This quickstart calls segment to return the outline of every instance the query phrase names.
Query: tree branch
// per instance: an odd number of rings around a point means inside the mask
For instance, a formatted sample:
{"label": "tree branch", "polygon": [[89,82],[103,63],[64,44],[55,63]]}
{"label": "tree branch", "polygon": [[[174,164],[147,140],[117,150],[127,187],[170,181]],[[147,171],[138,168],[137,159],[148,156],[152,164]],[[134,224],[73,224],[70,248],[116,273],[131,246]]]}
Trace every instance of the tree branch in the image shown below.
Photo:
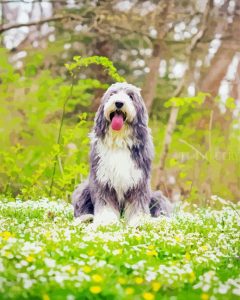
{"label": "tree branch", "polygon": [[157,30],[157,36],[155,40],[153,40],[153,49],[151,58],[148,60],[148,64],[149,72],[146,76],[142,89],[142,93],[146,106],[148,112],[150,113],[152,108],[157,86],[159,74],[159,67],[162,55],[162,51],[163,41],[171,29],[167,22],[171,15],[170,13],[173,9],[174,5],[174,1],[170,0],[164,4],[164,8],[160,11],[156,10],[155,21],[155,27]]}
{"label": "tree branch", "polygon": [[18,28],[26,26],[32,26],[39,25],[50,22],[55,21],[60,21],[66,19],[72,20],[83,21],[83,18],[79,16],[71,14],[66,14],[68,15],[58,15],[36,21],[29,22],[27,23],[23,23],[9,24],[0,26],[0,34],[11,29]]}
{"label": "tree branch", "polygon": [[[26,4],[39,3],[39,0],[0,0],[1,2],[1,4],[14,3],[21,3]],[[40,0],[40,2],[42,2],[43,4],[43,2],[52,4],[53,3],[57,3],[66,4],[66,0]],[[83,1],[79,0],[77,3],[75,0],[75,4],[78,4],[82,2]]]}

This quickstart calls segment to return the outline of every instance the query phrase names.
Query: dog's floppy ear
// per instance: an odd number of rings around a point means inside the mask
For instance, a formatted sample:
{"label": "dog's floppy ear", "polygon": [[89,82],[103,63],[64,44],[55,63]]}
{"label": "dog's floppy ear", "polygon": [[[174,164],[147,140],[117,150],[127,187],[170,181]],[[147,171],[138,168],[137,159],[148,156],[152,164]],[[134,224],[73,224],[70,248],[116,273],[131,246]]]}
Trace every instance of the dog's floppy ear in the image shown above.
{"label": "dog's floppy ear", "polygon": [[95,119],[94,131],[96,135],[96,136],[100,137],[104,137],[104,136],[106,133],[107,125],[108,125],[107,121],[104,117],[104,107],[103,103],[101,103],[96,114]]}
{"label": "dog's floppy ear", "polygon": [[148,125],[148,115],[146,107],[143,99],[140,93],[136,93],[135,91],[134,95],[135,101],[135,105],[137,113],[135,121],[135,123],[141,124],[143,126],[147,127]]}
{"label": "dog's floppy ear", "polygon": [[142,97],[141,97],[140,93],[134,93],[134,101],[136,112],[136,116],[134,120],[132,125],[133,125],[134,136],[137,138],[139,145],[141,145],[145,148],[149,143],[149,134],[148,121],[148,117],[147,110]]}

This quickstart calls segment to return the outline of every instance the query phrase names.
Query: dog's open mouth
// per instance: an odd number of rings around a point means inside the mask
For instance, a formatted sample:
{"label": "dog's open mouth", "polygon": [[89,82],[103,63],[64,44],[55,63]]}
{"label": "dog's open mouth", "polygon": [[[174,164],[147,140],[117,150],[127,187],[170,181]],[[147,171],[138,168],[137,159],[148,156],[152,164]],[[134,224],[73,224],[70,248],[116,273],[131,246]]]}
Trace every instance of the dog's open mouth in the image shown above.
{"label": "dog's open mouth", "polygon": [[121,129],[123,126],[124,122],[126,119],[126,114],[120,110],[116,110],[116,111],[111,112],[110,117],[111,125],[112,129],[117,131],[121,130]]}

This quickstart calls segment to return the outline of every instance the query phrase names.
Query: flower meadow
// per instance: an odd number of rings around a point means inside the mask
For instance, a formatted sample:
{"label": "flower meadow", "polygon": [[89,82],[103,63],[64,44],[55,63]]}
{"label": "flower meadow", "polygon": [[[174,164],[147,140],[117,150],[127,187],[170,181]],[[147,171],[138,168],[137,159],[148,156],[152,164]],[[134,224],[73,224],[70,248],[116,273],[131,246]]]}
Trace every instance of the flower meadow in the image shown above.
{"label": "flower meadow", "polygon": [[147,300],[162,299],[199,299],[203,300],[226,299],[240,299],[240,258],[239,254],[240,238],[239,234],[240,218],[240,205],[226,202],[219,208],[195,208],[187,206],[177,207],[171,219],[164,217],[153,220],[145,220],[141,226],[134,228],[127,226],[123,222],[117,225],[96,228],[90,224],[80,224],[74,219],[72,206],[64,201],[44,199],[33,201],[25,201],[17,200],[13,202],[2,199],[0,203],[0,299],[64,299],[68,300],[81,299],[143,299]]}

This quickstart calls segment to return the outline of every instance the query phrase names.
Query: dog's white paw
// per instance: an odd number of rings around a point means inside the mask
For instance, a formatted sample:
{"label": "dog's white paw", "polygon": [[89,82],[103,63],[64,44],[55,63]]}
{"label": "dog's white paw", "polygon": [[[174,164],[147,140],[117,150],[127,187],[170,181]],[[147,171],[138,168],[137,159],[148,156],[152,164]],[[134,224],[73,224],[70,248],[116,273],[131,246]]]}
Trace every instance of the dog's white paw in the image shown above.
{"label": "dog's white paw", "polygon": [[149,220],[150,216],[147,214],[140,214],[142,215],[137,215],[133,216],[127,220],[128,225],[134,227],[135,227],[139,226],[143,224],[147,221]]}
{"label": "dog's white paw", "polygon": [[94,217],[94,215],[90,214],[84,214],[86,215],[81,215],[81,216],[76,218],[73,222],[73,225],[76,226],[77,226],[83,223],[89,223],[93,221]]}
{"label": "dog's white paw", "polygon": [[93,223],[93,225],[98,226],[105,226],[119,223],[119,222],[118,218],[114,217],[115,218],[103,218],[95,217]]}
{"label": "dog's white paw", "polygon": [[94,216],[94,219],[93,224],[96,226],[100,226],[100,225],[104,226],[114,224],[119,223],[119,215],[114,211],[111,208],[105,207]]}

